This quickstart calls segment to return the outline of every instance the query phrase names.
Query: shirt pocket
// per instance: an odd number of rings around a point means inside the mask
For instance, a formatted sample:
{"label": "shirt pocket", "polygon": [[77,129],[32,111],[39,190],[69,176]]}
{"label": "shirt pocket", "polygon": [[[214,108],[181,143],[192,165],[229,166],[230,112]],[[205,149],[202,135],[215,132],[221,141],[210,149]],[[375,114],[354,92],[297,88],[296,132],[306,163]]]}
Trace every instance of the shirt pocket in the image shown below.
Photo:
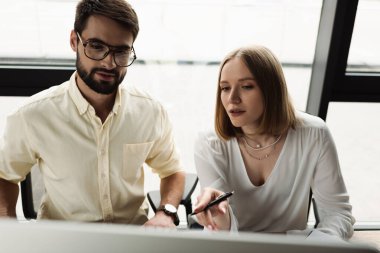
{"label": "shirt pocket", "polygon": [[128,180],[135,180],[140,179],[143,175],[142,167],[147,158],[152,147],[154,142],[146,142],[148,143],[127,144],[123,144],[123,177]]}

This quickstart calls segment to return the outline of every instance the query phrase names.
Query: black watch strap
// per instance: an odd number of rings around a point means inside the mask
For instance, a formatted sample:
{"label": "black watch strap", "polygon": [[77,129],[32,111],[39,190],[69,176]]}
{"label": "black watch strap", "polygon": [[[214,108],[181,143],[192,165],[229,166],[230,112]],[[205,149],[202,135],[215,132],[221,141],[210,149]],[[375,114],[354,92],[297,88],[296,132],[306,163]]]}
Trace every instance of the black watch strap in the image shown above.
{"label": "black watch strap", "polygon": [[157,213],[159,211],[163,211],[166,215],[170,216],[173,220],[173,222],[177,227],[179,224],[179,218],[177,213],[177,209],[172,205],[168,204],[164,205],[162,205],[157,209]]}

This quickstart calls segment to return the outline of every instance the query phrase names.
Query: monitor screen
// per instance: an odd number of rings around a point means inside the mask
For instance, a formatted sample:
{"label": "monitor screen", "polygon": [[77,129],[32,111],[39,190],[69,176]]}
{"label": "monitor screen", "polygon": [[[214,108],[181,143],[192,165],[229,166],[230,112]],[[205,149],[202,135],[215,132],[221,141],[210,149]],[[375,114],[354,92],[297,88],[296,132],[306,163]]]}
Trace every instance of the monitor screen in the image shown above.
{"label": "monitor screen", "polygon": [[81,223],[56,221],[19,222],[12,220],[0,220],[0,246],[1,252],[26,252],[31,253],[54,252],[70,253],[99,252],[111,253],[122,252],[143,252],[166,253],[171,252],[190,253],[209,252],[228,253],[255,252],[276,253],[280,252],[293,253],[303,252],[312,253],[373,253],[378,251],[370,246],[337,241],[307,240],[298,236],[292,236],[252,233],[209,232],[198,230],[174,230],[159,228],[148,228],[126,225],[91,223]]}

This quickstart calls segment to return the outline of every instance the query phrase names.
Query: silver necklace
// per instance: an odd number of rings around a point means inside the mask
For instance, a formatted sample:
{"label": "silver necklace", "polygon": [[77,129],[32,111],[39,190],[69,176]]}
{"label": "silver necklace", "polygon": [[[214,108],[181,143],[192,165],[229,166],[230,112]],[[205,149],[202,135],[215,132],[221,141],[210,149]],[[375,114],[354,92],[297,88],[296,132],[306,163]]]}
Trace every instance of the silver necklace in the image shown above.
{"label": "silver necklace", "polygon": [[279,135],[277,139],[272,143],[266,146],[263,147],[262,148],[260,144],[256,145],[256,147],[253,147],[247,142],[245,134],[242,138],[246,146],[251,149],[255,151],[258,151],[263,150],[275,145],[281,138],[282,135]]}
{"label": "silver necklace", "polygon": [[270,157],[270,156],[275,149],[276,145],[275,147],[275,144],[271,145],[273,146],[273,149],[268,153],[260,157],[256,156],[255,156],[248,151],[247,146],[248,145],[244,145],[246,151],[249,156],[257,160],[261,160],[260,161],[265,159],[269,157]]}

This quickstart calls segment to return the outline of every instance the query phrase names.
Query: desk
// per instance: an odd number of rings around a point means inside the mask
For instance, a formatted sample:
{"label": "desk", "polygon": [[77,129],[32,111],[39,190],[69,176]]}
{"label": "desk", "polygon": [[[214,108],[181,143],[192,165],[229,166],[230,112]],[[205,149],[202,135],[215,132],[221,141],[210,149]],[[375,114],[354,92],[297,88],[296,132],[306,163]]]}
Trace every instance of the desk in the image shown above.
{"label": "desk", "polygon": [[[138,253],[154,252],[159,253],[186,253],[203,252],[236,253],[257,252],[276,253],[281,252],[304,253],[378,253],[376,249],[367,244],[350,244],[339,240],[305,240],[304,237],[266,234],[217,232],[219,233],[200,231],[180,231],[158,228],[149,228],[126,225],[93,223],[81,223],[57,221],[43,221],[24,223],[18,223],[13,220],[0,220],[0,244],[2,252],[25,253],[48,253],[52,252],[59,253],[102,253],[106,252],[121,253],[129,252]],[[357,233],[353,240],[363,237],[365,233]]]}
{"label": "desk", "polygon": [[380,230],[370,230],[366,231],[355,231],[352,238],[350,240],[351,242],[366,243],[371,244],[376,247],[380,250]]}

